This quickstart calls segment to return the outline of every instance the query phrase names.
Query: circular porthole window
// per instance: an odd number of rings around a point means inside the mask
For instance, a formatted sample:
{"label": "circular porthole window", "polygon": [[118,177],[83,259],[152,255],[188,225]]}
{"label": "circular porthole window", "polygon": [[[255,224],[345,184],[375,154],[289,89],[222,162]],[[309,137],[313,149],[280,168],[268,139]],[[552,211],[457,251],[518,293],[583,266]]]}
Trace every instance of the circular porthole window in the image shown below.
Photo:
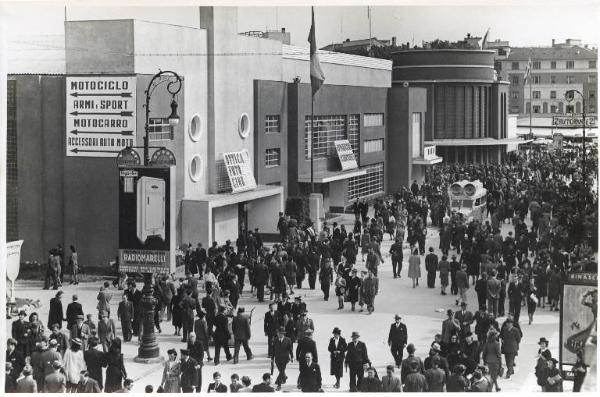
{"label": "circular porthole window", "polygon": [[200,180],[203,174],[203,162],[201,157],[199,154],[195,154],[197,155],[194,155],[190,163],[189,168],[189,172],[191,180],[195,182],[201,181]]}
{"label": "circular porthole window", "polygon": [[192,141],[197,142],[199,141],[202,135],[203,130],[202,121],[199,115],[200,114],[194,114],[190,121],[189,128],[189,135],[192,140]]}
{"label": "circular porthole window", "polygon": [[238,131],[240,136],[244,139],[248,137],[251,131],[250,119],[247,113],[242,113],[238,121]]}

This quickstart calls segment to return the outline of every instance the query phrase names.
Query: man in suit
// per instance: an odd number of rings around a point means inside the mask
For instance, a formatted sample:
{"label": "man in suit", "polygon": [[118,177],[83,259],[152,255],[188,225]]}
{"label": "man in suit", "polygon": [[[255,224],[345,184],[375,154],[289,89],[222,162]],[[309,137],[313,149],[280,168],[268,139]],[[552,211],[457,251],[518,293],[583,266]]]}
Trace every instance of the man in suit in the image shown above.
{"label": "man in suit", "polygon": [[272,378],[271,374],[267,373],[264,373],[262,377],[263,381],[263,382],[254,386],[253,386],[252,390],[253,394],[254,392],[258,393],[273,392],[275,391],[273,387],[271,386]]}
{"label": "man in suit", "polygon": [[264,323],[264,332],[268,339],[268,357],[272,358],[273,354],[273,341],[277,336],[277,330],[282,324],[281,316],[276,310],[276,305],[273,301],[269,305],[269,311],[265,314]]}
{"label": "man in suit", "polygon": [[293,362],[293,358],[292,343],[290,339],[284,336],[285,334],[285,327],[278,327],[277,336],[273,342],[273,356],[272,358],[279,372],[278,376],[276,380],[277,390],[281,390],[281,384],[285,384],[287,379],[285,372],[288,362]]}
{"label": "man in suit", "polygon": [[434,288],[435,286],[436,273],[438,269],[438,256],[434,252],[434,248],[430,246],[429,250],[429,254],[425,258],[425,266],[427,273],[427,284],[428,288]]}
{"label": "man in suit", "polygon": [[38,393],[37,384],[32,375],[33,371],[32,367],[29,364],[24,367],[22,374],[24,376],[17,380],[16,393]]}
{"label": "man in suit", "polygon": [[25,320],[26,316],[26,312],[24,310],[20,310],[18,315],[18,319],[12,323],[11,334],[13,339],[17,340],[16,350],[21,352],[25,356],[29,355],[28,348],[28,333],[29,323]]}
{"label": "man in suit", "polygon": [[58,345],[55,339],[49,339],[49,348],[42,354],[41,359],[43,363],[44,367],[44,372],[43,370],[44,377],[54,372],[52,365],[55,361],[62,361],[62,355],[58,351]]}
{"label": "man in suit", "polygon": [[246,354],[247,360],[251,360],[254,357],[248,344],[248,342],[251,337],[250,323],[249,319],[245,314],[245,310],[243,307],[239,307],[237,311],[237,316],[233,318],[232,325],[232,329],[234,337],[234,364],[237,364],[239,361],[239,356],[240,346],[243,345],[244,350]]}
{"label": "man in suit", "polygon": [[20,351],[16,350],[17,345],[17,341],[10,337],[7,341],[6,359],[5,363],[11,363],[12,367],[10,375],[15,383],[20,375],[26,363],[24,355]]}
{"label": "man in suit", "polygon": [[[186,293],[184,295],[182,301],[178,304],[181,308],[183,323],[183,335],[182,342],[186,342],[188,334],[193,331],[194,319],[194,311],[196,308],[196,301],[191,296],[193,289],[188,286]],[[197,280],[194,278],[195,282]]]}
{"label": "man in suit", "polygon": [[87,349],[89,338],[91,338],[91,331],[88,325],[84,323],[84,317],[82,313],[76,317],[75,323],[70,329],[70,339],[72,340],[76,338],[80,339],[82,342],[82,350],[85,352]]}
{"label": "man in suit", "polygon": [[120,320],[123,334],[123,340],[126,342],[131,341],[132,337],[132,324],[134,312],[133,306],[132,302],[129,302],[126,294],[123,293],[122,300],[119,304],[118,308],[117,313],[118,320]]}
{"label": "man in suit", "polygon": [[77,393],[101,393],[102,391],[97,381],[89,376],[89,372],[86,370],[82,370],[80,374],[80,381],[77,386]]}
{"label": "man in suit", "polygon": [[192,393],[198,385],[198,370],[200,366],[194,359],[189,356],[189,351],[186,349],[181,349],[181,363],[180,361],[181,375],[180,383],[183,393]]}
{"label": "man in suit", "polygon": [[460,302],[467,302],[467,291],[469,288],[469,283],[465,265],[462,265],[456,273],[456,286],[458,290],[459,298],[456,302],[458,304],[460,300]]}
{"label": "man in suit", "polygon": [[254,272],[254,284],[256,288],[257,293],[256,294],[259,302],[264,302],[264,288],[268,281],[269,276],[269,272],[267,267],[262,258],[258,258],[258,261],[255,267]]}
{"label": "man in suit", "polygon": [[48,329],[51,329],[53,324],[58,324],[60,329],[62,326],[62,322],[66,320],[63,316],[63,312],[62,299],[63,291],[58,291],[55,296],[55,297],[50,300],[49,306],[48,325],[47,323]]}
{"label": "man in suit", "polygon": [[224,350],[226,357],[227,362],[232,359],[229,347],[229,340],[231,336],[228,327],[228,320],[225,314],[225,307],[219,307],[219,313],[215,319],[215,329],[213,337],[214,341],[214,361],[215,365],[218,365],[220,361],[220,356],[221,348]]}
{"label": "man in suit", "polygon": [[128,288],[125,292],[129,301],[133,304],[134,313],[132,322],[133,334],[134,336],[138,336],[140,326],[142,319],[142,314],[141,301],[142,295],[140,291],[136,287],[136,283],[132,281],[128,283]]}
{"label": "man in suit", "polygon": [[312,338],[313,332],[311,329],[307,329],[304,336],[299,341],[296,350],[296,360],[298,361],[300,370],[304,367],[305,363],[304,359],[307,353],[311,353],[311,360],[318,363],[318,355],[317,351],[316,342]]}
{"label": "man in suit", "polygon": [[66,313],[67,325],[67,330],[71,330],[72,326],[75,325],[77,316],[79,315],[83,315],[82,305],[78,301],[78,297],[75,293],[72,297],[72,302],[67,305]]}
{"label": "man in suit", "polygon": [[107,313],[107,317],[110,317],[110,302],[112,298],[112,293],[110,290],[110,283],[107,281],[105,281],[98,294],[97,299],[98,303],[97,308],[100,314],[103,310]]}
{"label": "man in suit", "polygon": [[502,342],[501,352],[505,355],[505,360],[507,369],[506,378],[509,379],[514,373],[515,358],[517,355],[519,350],[519,346],[522,336],[521,330],[514,326],[513,319],[509,317],[505,322],[505,324],[502,328],[500,334],[500,338]]}
{"label": "man in suit", "polygon": [[403,244],[399,238],[396,238],[389,251],[391,255],[392,264],[393,270],[393,278],[401,277],[400,273],[401,273],[402,269],[403,255]]}
{"label": "man in suit", "polygon": [[300,367],[300,373],[298,382],[302,392],[317,392],[321,390],[322,383],[322,379],[321,372],[319,364],[314,361],[313,357],[311,352],[306,352],[304,356],[304,365]]}
{"label": "man in suit", "polygon": [[488,312],[493,313],[494,318],[498,316],[498,305],[501,286],[501,282],[496,279],[496,274],[495,270],[490,270],[489,277],[487,281],[487,296]]}
{"label": "man in suit", "polygon": [[57,343],[57,351],[63,356],[69,346],[66,335],[61,332],[58,324],[54,324],[51,329],[51,333],[49,336],[49,340],[55,340]]}
{"label": "man in suit", "polygon": [[52,364],[52,372],[45,377],[44,384],[44,393],[66,393],[66,377],[61,373],[62,365],[59,360],[55,360]]}
{"label": "man in suit", "polygon": [[204,351],[207,350],[203,344],[202,340],[198,339],[194,332],[190,332],[188,336],[187,348],[189,352],[190,357],[195,360],[200,368],[197,369],[198,383],[196,390],[197,393],[201,392],[202,384],[202,370],[204,358]]}
{"label": "man in suit", "polygon": [[447,352],[447,347],[450,342],[453,335],[457,335],[460,331],[460,324],[457,319],[455,319],[454,313],[451,309],[447,309],[447,319],[442,322],[441,343],[442,351],[444,352],[444,356]]}
{"label": "man in suit", "polygon": [[360,336],[358,332],[354,331],[351,336],[352,342],[348,344],[348,348],[345,362],[346,368],[350,370],[350,392],[357,392],[357,384],[361,383],[363,379],[365,369],[371,365],[368,355],[366,345],[359,340]]}
{"label": "man in suit", "polygon": [[102,368],[107,366],[106,353],[99,351],[97,347],[99,343],[98,338],[92,337],[89,341],[89,349],[84,352],[84,359],[88,372],[89,377],[94,379],[98,384],[101,391],[103,387],[103,375]]}
{"label": "man in suit", "polygon": [[400,377],[395,374],[393,365],[388,365],[386,368],[386,374],[382,378],[382,392],[401,392],[401,381]]}
{"label": "man in suit", "polygon": [[400,375],[401,377],[401,383],[405,385],[406,378],[411,372],[411,368],[414,362],[418,368],[418,372],[422,374],[424,371],[424,364],[420,357],[415,356],[415,351],[416,351],[415,347],[412,343],[408,344],[406,349],[408,354],[407,358],[403,360],[401,367],[401,371]]}
{"label": "man in suit", "polygon": [[100,312],[100,320],[98,324],[98,336],[100,343],[103,347],[103,351],[107,352],[109,347],[111,343],[115,338],[116,334],[116,330],[115,325],[113,320],[108,318],[108,313],[104,310]]}
{"label": "man in suit", "polygon": [[471,325],[474,320],[473,313],[467,310],[467,303],[463,301],[461,304],[461,310],[455,312],[455,319],[459,322],[460,326],[460,334],[461,340],[467,333],[471,332]]}
{"label": "man in suit", "polygon": [[212,293],[212,287],[207,286],[206,291],[206,296],[202,300],[201,305],[205,312],[208,331],[210,336],[214,335],[213,334],[216,315],[216,304],[214,300],[211,295]]}
{"label": "man in suit", "polygon": [[401,322],[401,318],[397,313],[395,316],[395,322],[391,324],[388,336],[388,345],[391,349],[391,352],[393,356],[395,361],[396,367],[400,368],[403,358],[403,351],[407,344],[407,330],[406,325]]}
{"label": "man in suit", "polygon": [[367,306],[368,313],[371,314],[374,310],[374,304],[375,298],[378,293],[378,286],[379,288],[378,278],[373,274],[372,270],[368,270],[368,274],[367,275],[362,282],[363,298]]}

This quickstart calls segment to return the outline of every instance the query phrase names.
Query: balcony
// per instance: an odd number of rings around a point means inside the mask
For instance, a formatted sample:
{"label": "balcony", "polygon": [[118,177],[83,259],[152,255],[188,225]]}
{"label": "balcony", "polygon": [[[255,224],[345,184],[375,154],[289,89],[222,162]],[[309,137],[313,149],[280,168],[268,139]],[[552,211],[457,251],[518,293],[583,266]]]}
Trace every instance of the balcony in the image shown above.
{"label": "balcony", "polygon": [[427,145],[423,147],[423,153],[422,157],[417,157],[413,158],[413,165],[432,165],[443,162],[443,158],[436,155],[436,145]]}

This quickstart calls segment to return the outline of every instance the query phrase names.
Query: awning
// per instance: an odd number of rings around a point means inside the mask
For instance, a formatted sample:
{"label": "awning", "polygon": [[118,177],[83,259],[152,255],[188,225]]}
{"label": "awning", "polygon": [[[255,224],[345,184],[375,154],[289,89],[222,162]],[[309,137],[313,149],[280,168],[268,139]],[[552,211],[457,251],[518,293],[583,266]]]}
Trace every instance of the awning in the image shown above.
{"label": "awning", "polygon": [[434,158],[428,158],[426,159],[422,157],[418,158],[413,158],[412,161],[413,165],[432,165],[440,163],[444,160],[443,159],[442,157],[437,156]]}
{"label": "awning", "polygon": [[527,143],[521,138],[507,138],[503,139],[485,138],[467,138],[465,139],[439,139],[431,141],[426,141],[425,144],[429,144],[439,146],[486,146],[503,145]]}
{"label": "awning", "polygon": [[[339,180],[347,179],[358,176],[365,175],[368,171],[365,169],[353,169],[355,170],[341,171],[319,171],[314,173],[314,183],[328,183]],[[308,174],[299,175],[298,182],[305,183],[311,183],[311,178],[310,173]]]}
{"label": "awning", "polygon": [[[534,137],[550,137],[554,134],[560,134],[567,138],[583,138],[583,129],[579,128],[570,129],[564,128],[555,128],[553,129],[549,127],[537,127],[533,126],[531,130]],[[586,138],[598,138],[598,129],[596,128],[590,129],[586,128]],[[518,135],[529,135],[530,131],[529,127],[519,126],[516,133]]]}
{"label": "awning", "polygon": [[252,201],[255,200],[280,194],[283,194],[283,187],[279,186],[258,185],[255,189],[248,191],[237,193],[231,193],[209,194],[195,197],[185,198],[182,200],[186,201],[196,201],[207,202],[211,208],[220,207],[239,203]]}

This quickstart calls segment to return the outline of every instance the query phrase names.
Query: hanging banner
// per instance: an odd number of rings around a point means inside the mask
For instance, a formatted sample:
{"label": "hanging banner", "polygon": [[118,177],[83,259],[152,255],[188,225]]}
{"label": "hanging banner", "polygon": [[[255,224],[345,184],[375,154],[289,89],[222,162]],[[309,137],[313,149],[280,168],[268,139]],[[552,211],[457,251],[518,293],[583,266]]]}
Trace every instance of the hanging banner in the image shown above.
{"label": "hanging banner", "polygon": [[334,142],[335,148],[343,171],[358,168],[358,165],[355,156],[353,152],[352,147],[348,140],[338,140]]}
{"label": "hanging banner", "polygon": [[89,157],[116,157],[119,152],[126,147],[135,145],[136,129],[136,76],[109,76],[67,76],[66,81],[66,156]]}
{"label": "hanging banner", "polygon": [[249,154],[247,150],[243,150],[238,152],[231,152],[222,154],[233,193],[241,192],[255,189],[257,185],[252,170],[253,166],[250,160]]}
{"label": "hanging banner", "polygon": [[7,253],[6,272],[6,276],[8,280],[13,282],[17,279],[20,269],[20,262],[21,248],[24,240],[17,240],[19,241],[7,242],[6,245]]}

